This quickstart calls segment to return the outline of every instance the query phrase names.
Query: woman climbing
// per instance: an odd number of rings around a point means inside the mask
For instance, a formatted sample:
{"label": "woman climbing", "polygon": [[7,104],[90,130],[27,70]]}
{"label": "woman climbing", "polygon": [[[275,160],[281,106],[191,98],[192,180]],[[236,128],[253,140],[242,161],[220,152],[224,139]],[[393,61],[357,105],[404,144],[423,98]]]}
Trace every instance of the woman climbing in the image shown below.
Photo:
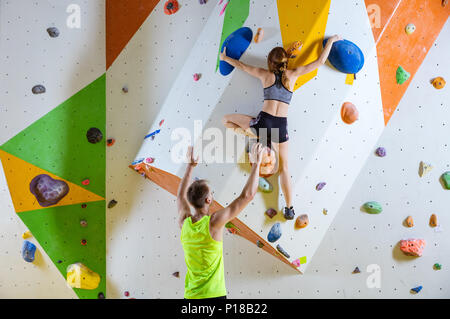
{"label": "woman climbing", "polygon": [[[326,62],[332,46],[334,42],[342,40],[341,36],[335,35],[329,38],[319,58],[315,61],[304,66],[300,66],[291,70],[287,69],[289,56],[285,49],[281,47],[276,47],[270,51],[267,62],[268,64],[268,70],[262,68],[250,66],[231,58],[226,55],[226,47],[220,55],[220,59],[260,80],[264,89],[264,103],[261,111],[256,118],[248,115],[240,114],[229,114],[224,116],[223,121],[224,126],[251,137],[255,137],[259,139],[278,154],[280,161],[279,166],[278,164],[281,188],[285,198],[286,206],[284,209],[284,217],[287,219],[293,219],[295,215],[292,203],[292,189],[290,177],[288,169],[288,136],[287,121],[288,109],[293,93],[293,89],[296,81],[299,76],[309,73],[322,65]],[[263,140],[267,137],[267,141]]]}

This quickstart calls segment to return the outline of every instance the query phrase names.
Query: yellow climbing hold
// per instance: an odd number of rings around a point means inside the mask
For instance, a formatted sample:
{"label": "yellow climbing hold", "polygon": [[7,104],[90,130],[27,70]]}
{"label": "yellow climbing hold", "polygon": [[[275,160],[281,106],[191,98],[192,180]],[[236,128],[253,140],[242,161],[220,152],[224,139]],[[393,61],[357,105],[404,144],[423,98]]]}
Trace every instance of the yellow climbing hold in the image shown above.
{"label": "yellow climbing hold", "polygon": [[67,282],[70,287],[75,288],[86,289],[91,290],[97,288],[100,282],[100,276],[96,273],[81,263],[76,263],[68,266],[67,271]]}
{"label": "yellow climbing hold", "polygon": [[25,239],[32,237],[32,235],[30,231],[28,230],[22,234],[22,238]]}

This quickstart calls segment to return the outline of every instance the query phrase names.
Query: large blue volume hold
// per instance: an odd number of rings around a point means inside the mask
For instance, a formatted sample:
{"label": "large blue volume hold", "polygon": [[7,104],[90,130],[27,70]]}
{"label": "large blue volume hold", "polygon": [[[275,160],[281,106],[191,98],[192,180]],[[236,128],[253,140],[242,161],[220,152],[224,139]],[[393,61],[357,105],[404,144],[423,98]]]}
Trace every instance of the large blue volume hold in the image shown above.
{"label": "large blue volume hold", "polygon": [[[347,40],[341,40],[333,43],[328,59],[329,61],[338,71],[349,74],[355,74],[361,70],[364,64],[364,54],[358,46],[352,42]],[[325,48],[328,39],[323,40],[323,45]]]}
{"label": "large blue volume hold", "polygon": [[[224,41],[221,48],[221,52],[223,52],[225,46],[226,48],[226,55],[234,59],[239,60],[243,54],[249,46],[251,42],[253,37],[253,33],[251,29],[247,27],[243,27],[238,29],[229,35]],[[235,68],[225,61],[220,61],[219,66],[220,73],[225,76],[231,73]]]}

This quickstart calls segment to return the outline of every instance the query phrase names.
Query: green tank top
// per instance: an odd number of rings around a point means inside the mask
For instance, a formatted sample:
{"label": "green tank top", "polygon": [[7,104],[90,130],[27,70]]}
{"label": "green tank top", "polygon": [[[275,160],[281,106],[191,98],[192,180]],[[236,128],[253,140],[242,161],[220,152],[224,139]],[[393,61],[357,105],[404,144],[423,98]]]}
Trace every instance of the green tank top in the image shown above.
{"label": "green tank top", "polygon": [[223,243],[213,239],[209,230],[210,216],[205,216],[195,223],[192,223],[191,217],[186,218],[183,224],[181,234],[181,242],[183,247],[187,269],[185,280],[185,291],[184,298],[189,299],[198,299],[219,297],[226,295],[223,258]]}

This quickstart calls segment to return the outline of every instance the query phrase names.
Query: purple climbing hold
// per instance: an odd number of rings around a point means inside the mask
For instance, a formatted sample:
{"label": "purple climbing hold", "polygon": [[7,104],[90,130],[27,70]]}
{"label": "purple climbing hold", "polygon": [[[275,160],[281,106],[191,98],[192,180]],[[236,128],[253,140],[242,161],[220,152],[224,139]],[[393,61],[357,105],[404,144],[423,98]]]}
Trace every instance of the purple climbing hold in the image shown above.
{"label": "purple climbing hold", "polygon": [[359,268],[360,267],[355,267],[355,268],[352,273],[355,274],[360,273],[361,272]]}
{"label": "purple climbing hold", "polygon": [[271,208],[267,209],[265,213],[269,218],[273,218],[276,214],[277,216],[277,211],[275,209]]}
{"label": "purple climbing hold", "polygon": [[101,141],[103,137],[103,135],[101,131],[97,128],[90,128],[87,132],[86,136],[89,142],[93,144],[95,144]]}
{"label": "purple climbing hold", "polygon": [[325,182],[321,182],[316,185],[316,190],[319,191],[323,189],[326,184]]}
{"label": "purple climbing hold", "polygon": [[206,4],[207,2],[207,0],[199,0],[199,3],[202,4]]}
{"label": "purple climbing hold", "polygon": [[35,85],[32,89],[32,93],[35,94],[41,94],[46,92],[46,88],[42,85],[38,84],[40,85]]}
{"label": "purple climbing hold", "polygon": [[380,157],[382,157],[386,156],[386,149],[383,147],[378,147],[376,150],[376,155]]}
{"label": "purple climbing hold", "polygon": [[33,179],[30,183],[30,189],[31,193],[35,196],[38,202],[42,207],[46,207],[57,204],[62,198],[66,196],[69,191],[69,187],[67,183],[61,180],[56,180],[49,176],[45,174],[40,174],[33,178]]}

